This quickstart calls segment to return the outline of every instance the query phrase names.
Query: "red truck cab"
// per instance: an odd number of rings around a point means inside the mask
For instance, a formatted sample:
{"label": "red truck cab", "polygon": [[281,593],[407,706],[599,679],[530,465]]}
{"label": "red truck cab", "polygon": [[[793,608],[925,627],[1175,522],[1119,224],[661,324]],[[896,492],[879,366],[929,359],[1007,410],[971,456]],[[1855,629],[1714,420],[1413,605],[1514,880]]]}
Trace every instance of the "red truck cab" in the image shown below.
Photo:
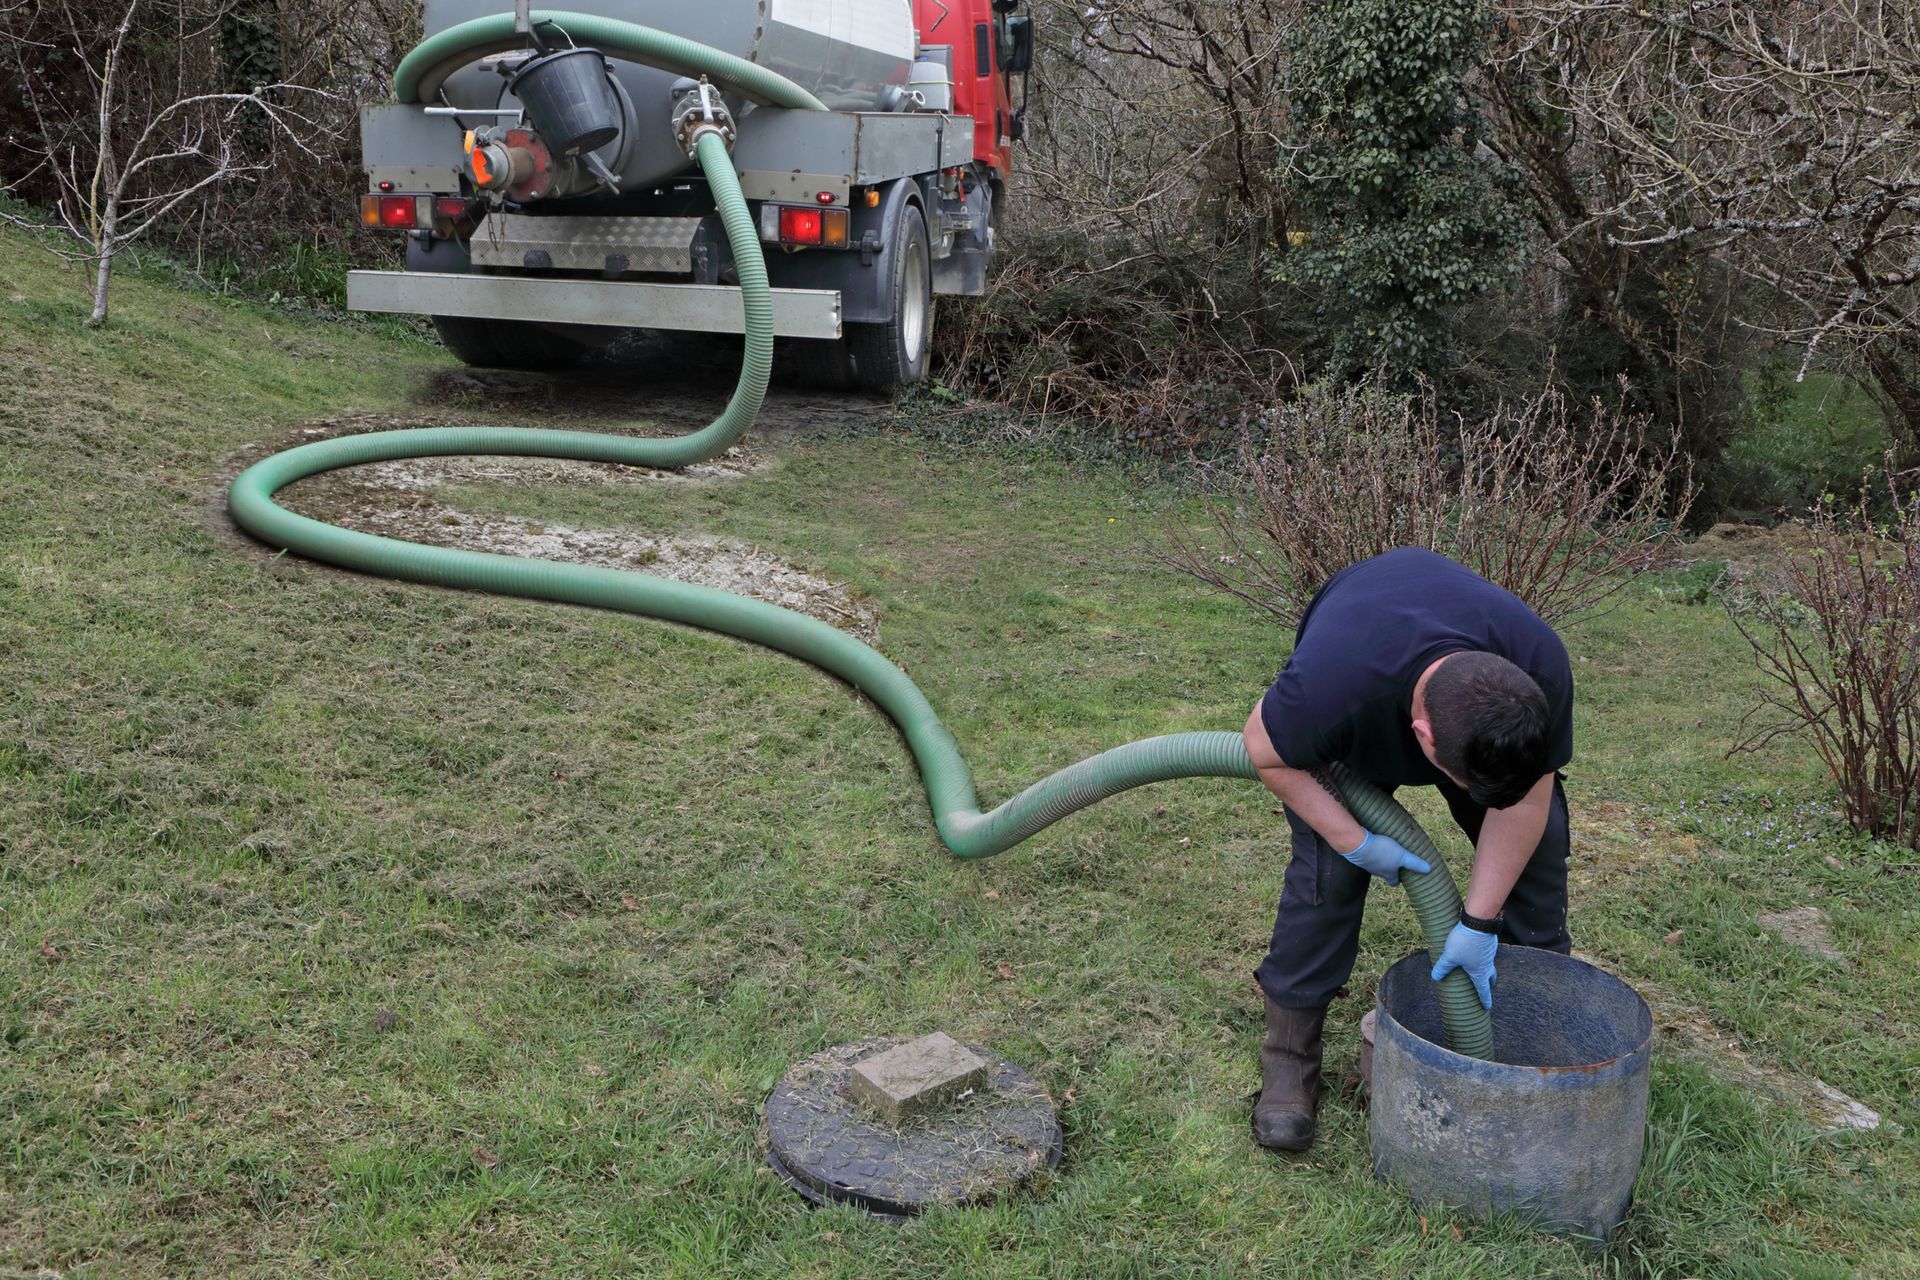
{"label": "red truck cab", "polygon": [[1018,44],[1017,25],[1031,20],[1015,16],[1016,4],[1003,0],[913,0],[921,45],[947,45],[953,49],[954,112],[974,119],[976,161],[987,167],[996,186],[1003,183],[1010,170],[1010,150],[1019,128],[1012,92],[1012,69],[1007,66]]}

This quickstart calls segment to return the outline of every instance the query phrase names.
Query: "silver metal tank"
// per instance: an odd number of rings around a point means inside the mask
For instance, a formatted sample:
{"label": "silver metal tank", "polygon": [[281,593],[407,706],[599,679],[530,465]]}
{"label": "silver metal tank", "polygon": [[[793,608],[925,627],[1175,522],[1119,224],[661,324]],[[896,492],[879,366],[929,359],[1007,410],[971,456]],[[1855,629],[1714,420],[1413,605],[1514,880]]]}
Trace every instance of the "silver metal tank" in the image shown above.
{"label": "silver metal tank", "polygon": [[[551,7],[620,19],[663,30],[739,56],[787,76],[836,111],[883,110],[906,83],[918,46],[910,0],[550,0]],[[620,141],[599,153],[629,190],[672,177],[690,167],[686,155],[674,143],[668,124],[671,87],[677,75],[616,61],[614,75],[636,118]],[[516,55],[499,55],[454,74],[445,84],[446,99],[455,106],[485,108],[517,105],[492,67],[503,56],[518,60]],[[424,0],[425,33],[429,35],[477,17],[512,11],[512,0]],[[727,95],[737,115],[750,105]]]}

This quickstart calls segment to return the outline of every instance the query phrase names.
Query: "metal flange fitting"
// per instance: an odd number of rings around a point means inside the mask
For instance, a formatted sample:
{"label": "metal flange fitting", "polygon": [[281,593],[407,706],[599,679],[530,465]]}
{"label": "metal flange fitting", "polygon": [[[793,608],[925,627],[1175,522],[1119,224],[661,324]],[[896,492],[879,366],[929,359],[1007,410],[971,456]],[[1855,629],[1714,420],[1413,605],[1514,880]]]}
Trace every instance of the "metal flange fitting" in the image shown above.
{"label": "metal flange fitting", "polygon": [[671,125],[679,145],[692,157],[701,138],[710,134],[718,136],[730,151],[736,136],[735,122],[719,92],[703,77],[697,82],[687,79],[677,80],[672,89],[674,104],[671,116]]}

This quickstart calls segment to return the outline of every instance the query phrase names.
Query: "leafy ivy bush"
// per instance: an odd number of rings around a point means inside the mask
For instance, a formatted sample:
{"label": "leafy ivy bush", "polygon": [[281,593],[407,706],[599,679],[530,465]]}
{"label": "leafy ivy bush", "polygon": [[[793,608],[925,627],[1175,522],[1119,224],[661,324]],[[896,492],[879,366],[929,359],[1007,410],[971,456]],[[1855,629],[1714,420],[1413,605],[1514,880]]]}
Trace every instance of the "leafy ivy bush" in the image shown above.
{"label": "leafy ivy bush", "polygon": [[1329,373],[1379,372],[1388,383],[1407,384],[1443,363],[1449,309],[1510,283],[1524,264],[1525,233],[1517,172],[1479,148],[1480,121],[1465,98],[1462,78],[1483,46],[1487,21],[1481,5],[1470,0],[1331,0],[1313,7],[1294,44],[1288,94],[1293,177],[1300,189],[1295,206],[1305,224],[1276,262],[1276,278],[1313,289],[1327,340]]}

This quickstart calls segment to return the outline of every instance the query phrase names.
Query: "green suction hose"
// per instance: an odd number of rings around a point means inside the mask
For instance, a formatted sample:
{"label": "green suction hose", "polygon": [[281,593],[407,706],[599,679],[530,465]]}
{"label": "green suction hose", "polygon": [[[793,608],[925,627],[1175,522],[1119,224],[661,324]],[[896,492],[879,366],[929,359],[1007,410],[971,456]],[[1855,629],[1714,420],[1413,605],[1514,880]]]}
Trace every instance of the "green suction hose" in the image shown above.
{"label": "green suction hose", "polygon": [[[691,77],[705,77],[756,102],[782,107],[820,111],[827,109],[815,96],[782,75],[744,59],[685,38],[631,22],[572,11],[533,10],[532,24],[551,23],[576,44],[596,46],[607,55]],[[436,98],[448,76],[484,55],[526,48],[526,38],[516,30],[514,14],[505,12],[463,22],[430,36],[403,58],[393,77],[399,103],[428,102]]]}
{"label": "green suction hose", "polygon": [[[1435,844],[1411,815],[1382,789],[1337,763],[1327,769],[1328,780],[1351,813],[1367,830],[1387,836],[1430,864],[1431,872],[1402,871],[1399,882],[1406,891],[1430,955],[1438,958],[1463,906],[1457,886]],[[1455,969],[1439,982],[1438,1000],[1448,1047],[1464,1056],[1489,1059],[1493,1050],[1492,1021],[1465,971]]]}
{"label": "green suction hose", "polygon": [[[716,456],[741,438],[761,408],[772,360],[771,300],[758,237],[723,140],[711,133],[698,141],[694,155],[710,186],[735,255],[745,316],[746,351],[739,383],[723,413],[705,428],[688,436],[656,439],[546,429],[430,428],[376,432],[310,443],[271,456],[244,471],[229,489],[229,507],[237,522],[256,537],[309,558],[378,576],[619,611],[713,630],[784,652],[840,677],[874,701],[896,723],[917,763],[939,836],[954,855],[971,860],[1003,852],[1071,813],[1133,787],[1183,777],[1258,778],[1238,733],[1190,732],[1127,743],[1058,771],[987,813],[981,811],[970,770],[955,740],[918,687],[896,665],[858,639],[809,616],[734,594],[631,572],[415,544],[340,528],[293,513],[273,500],[277,491],[300,479],[343,467],[389,460],[458,455],[521,455],[673,469]],[[630,60],[712,78],[770,102],[818,109],[819,104],[782,77],[694,43],[628,23],[563,12],[535,11],[535,21],[553,17],[578,41]],[[1437,954],[1457,917],[1461,900],[1438,852],[1410,815],[1379,788],[1336,766],[1330,779],[1357,820],[1429,860],[1434,872],[1402,877],[1430,950]],[[405,58],[395,80],[402,102],[434,94],[447,74],[487,52],[520,46],[508,15],[464,23],[429,39]],[[1462,972],[1442,982],[1441,1001],[1449,1044],[1459,1052],[1485,1057],[1491,1049],[1490,1022]]]}

